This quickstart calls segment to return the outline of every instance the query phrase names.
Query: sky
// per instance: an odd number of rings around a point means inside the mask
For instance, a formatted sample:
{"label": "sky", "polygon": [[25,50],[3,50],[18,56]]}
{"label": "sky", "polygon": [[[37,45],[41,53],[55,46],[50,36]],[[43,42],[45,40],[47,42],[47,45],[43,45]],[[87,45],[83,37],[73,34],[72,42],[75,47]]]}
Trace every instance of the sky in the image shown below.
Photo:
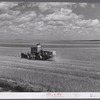
{"label": "sky", "polygon": [[65,2],[22,2],[0,2],[0,40],[3,40],[8,39],[6,40],[15,39],[21,39],[25,40],[29,39],[40,40],[100,40],[100,3],[87,3]]}

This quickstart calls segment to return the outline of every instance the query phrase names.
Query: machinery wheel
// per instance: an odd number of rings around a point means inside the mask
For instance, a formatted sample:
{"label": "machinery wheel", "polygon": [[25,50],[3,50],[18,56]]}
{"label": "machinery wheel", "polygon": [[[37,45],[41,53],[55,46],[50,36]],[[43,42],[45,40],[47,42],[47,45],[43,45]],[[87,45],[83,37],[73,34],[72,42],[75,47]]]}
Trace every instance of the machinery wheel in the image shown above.
{"label": "machinery wheel", "polygon": [[21,58],[23,58],[23,53],[21,53]]}

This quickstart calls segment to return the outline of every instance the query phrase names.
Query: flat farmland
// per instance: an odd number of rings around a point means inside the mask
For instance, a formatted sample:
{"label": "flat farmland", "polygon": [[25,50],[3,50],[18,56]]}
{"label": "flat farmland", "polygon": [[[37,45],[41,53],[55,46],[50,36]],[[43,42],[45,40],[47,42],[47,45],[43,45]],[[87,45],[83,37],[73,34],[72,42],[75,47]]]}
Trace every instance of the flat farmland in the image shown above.
{"label": "flat farmland", "polygon": [[29,46],[26,45],[22,46],[14,44],[9,46],[9,44],[0,45],[0,89],[1,93],[3,91],[26,92],[24,91],[31,92],[29,91],[36,92],[83,92],[100,92],[100,44],[79,44],[75,43],[77,44],[46,44],[42,46],[46,49],[44,50],[55,50],[57,53],[57,55],[54,61],[45,61],[33,60],[21,59],[20,57],[20,53],[22,52],[26,52],[30,50]]}

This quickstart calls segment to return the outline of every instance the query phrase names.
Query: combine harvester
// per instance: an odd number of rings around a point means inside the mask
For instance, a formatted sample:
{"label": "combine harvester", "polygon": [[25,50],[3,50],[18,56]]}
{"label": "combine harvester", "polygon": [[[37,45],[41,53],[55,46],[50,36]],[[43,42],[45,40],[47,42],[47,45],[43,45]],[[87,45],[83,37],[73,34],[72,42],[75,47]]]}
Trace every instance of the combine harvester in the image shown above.
{"label": "combine harvester", "polygon": [[56,51],[47,51],[43,50],[40,44],[41,43],[37,44],[36,46],[32,47],[31,48],[30,52],[29,52],[25,54],[26,53],[21,53],[21,58],[23,58],[35,60],[54,60],[54,59],[56,55]]}

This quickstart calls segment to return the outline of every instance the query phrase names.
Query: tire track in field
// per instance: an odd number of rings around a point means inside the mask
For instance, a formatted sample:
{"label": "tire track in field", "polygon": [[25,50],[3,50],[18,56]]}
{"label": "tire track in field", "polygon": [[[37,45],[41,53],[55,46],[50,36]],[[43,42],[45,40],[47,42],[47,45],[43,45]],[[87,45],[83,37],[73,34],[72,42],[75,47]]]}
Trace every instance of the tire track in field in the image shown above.
{"label": "tire track in field", "polygon": [[26,60],[22,59],[18,59],[14,57],[14,59],[4,60],[4,59],[0,61],[2,63],[0,64],[7,65],[5,64],[9,65],[8,64],[13,67],[15,66],[19,68],[20,66],[20,68],[24,68],[33,69],[35,67],[37,67],[37,69],[41,67],[44,68],[48,68],[46,69],[50,68],[49,69],[51,68],[63,70],[61,69],[65,70],[63,69],[67,70],[65,69],[69,70],[68,69],[76,71],[77,70],[81,71],[85,71],[88,72],[86,71],[93,73],[99,73],[100,69],[100,65],[96,64],[92,65],[94,64],[90,64],[84,63],[85,64],[82,63],[81,65],[80,61],[78,64],[78,61],[73,63],[72,64],[73,60],[72,62],[70,61],[66,63],[62,63],[61,61],[61,63],[59,62],[45,61],[34,61],[28,60],[24,59]]}
{"label": "tire track in field", "polygon": [[70,67],[71,69],[71,67],[74,68],[74,67],[77,68],[88,68],[88,70],[90,66],[90,69],[96,67],[94,68],[98,68],[99,70],[100,66],[100,63],[98,62],[83,61],[68,59],[62,59],[59,61],[45,61],[33,60],[21,59],[17,57],[12,57],[2,56],[4,57],[0,57],[1,62],[2,61],[9,62],[13,62],[17,64],[21,63],[28,64],[33,64],[37,65],[37,64],[42,66],[43,65],[53,67],[62,67],[60,68],[65,67],[66,68],[67,67],[68,69],[68,66],[65,65],[69,65]]}
{"label": "tire track in field", "polygon": [[30,64],[24,63],[24,64],[20,62],[21,63],[18,63],[10,61],[0,61],[0,65],[5,66],[6,66],[7,69],[7,67],[14,68],[15,68],[19,70],[19,69],[22,70],[32,71],[43,72],[51,74],[57,74],[66,75],[70,75],[80,77],[87,77],[95,79],[100,79],[100,75],[96,73],[91,72],[91,71],[87,73],[87,72],[82,69],[78,70],[78,69],[75,70],[68,67],[65,68],[65,66],[64,68],[62,64],[62,68],[58,66],[57,68],[57,66],[55,67],[54,68],[55,64],[51,66],[50,63],[48,66],[43,63],[44,64],[38,64],[39,62],[37,64],[33,65],[31,65],[35,63]]}
{"label": "tire track in field", "polygon": [[[75,70],[84,71],[89,71],[87,70],[91,71],[92,74],[94,71],[94,69],[87,69],[82,66],[77,65],[79,66],[77,67],[82,67],[84,68],[79,68],[71,66],[73,64],[68,64],[66,65],[60,64],[60,66],[57,64],[46,64],[46,65],[42,63],[43,64],[39,64],[39,62],[32,65],[33,64],[21,63],[22,62],[18,63],[10,61],[0,61],[1,63],[1,65],[7,65],[5,66],[9,65],[10,68],[11,66],[14,67],[26,69],[28,69],[32,70],[36,68],[37,69],[44,69],[42,68],[49,69],[53,69],[51,68],[58,70],[67,70],[65,69],[70,70],[72,70],[77,71]],[[97,71],[95,72],[98,72],[98,68]],[[74,64],[74,66],[75,66],[75,65]],[[70,66],[70,67],[69,68],[69,66]]]}
{"label": "tire track in field", "polygon": [[63,64],[63,67],[66,67],[67,63],[69,65],[76,65],[76,68],[78,64],[81,68],[81,66],[84,67],[82,66],[87,67],[94,67],[94,66],[98,68],[100,68],[100,63],[98,62],[84,61],[77,60],[67,59],[61,59],[58,61],[48,61],[34,60],[21,59],[17,57],[2,56],[1,57],[0,55],[0,60],[3,61],[10,62],[10,61],[18,64],[19,63],[33,64],[43,65],[50,66],[48,65],[53,66],[57,66],[58,67],[59,66],[60,68],[60,64],[62,66]]}

